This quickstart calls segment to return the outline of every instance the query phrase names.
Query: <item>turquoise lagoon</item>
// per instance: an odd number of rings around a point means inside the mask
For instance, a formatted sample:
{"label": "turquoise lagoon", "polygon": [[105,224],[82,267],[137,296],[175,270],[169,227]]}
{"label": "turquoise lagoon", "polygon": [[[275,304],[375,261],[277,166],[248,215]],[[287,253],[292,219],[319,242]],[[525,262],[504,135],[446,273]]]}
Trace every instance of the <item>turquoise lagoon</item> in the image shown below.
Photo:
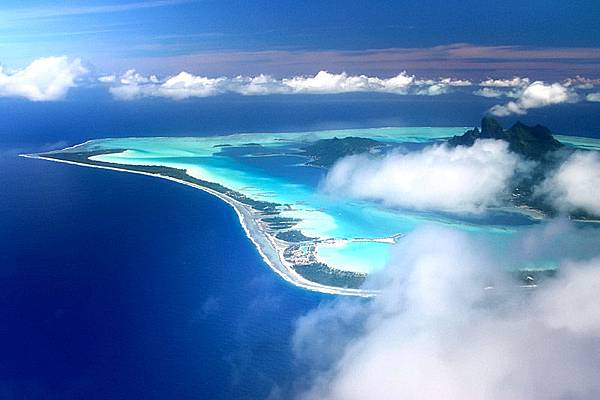
{"label": "turquoise lagoon", "polygon": [[[387,208],[374,202],[347,200],[323,193],[318,185],[326,173],[325,169],[305,165],[306,158],[297,154],[299,148],[315,140],[337,137],[359,136],[399,144],[409,151],[461,134],[468,128],[461,127],[442,128],[415,127],[343,130],[294,133],[237,134],[224,136],[192,137],[188,138],[150,137],[119,138],[94,140],[65,150],[68,151],[89,151],[117,149],[122,152],[92,156],[92,160],[124,165],[151,165],[184,169],[193,177],[221,184],[257,200],[271,201],[285,205],[282,216],[301,219],[297,227],[304,235],[325,240],[318,248],[319,260],[335,268],[349,271],[369,273],[379,270],[386,265],[393,240],[402,240],[401,236],[424,224],[438,225],[470,233],[491,243],[500,253],[515,234],[525,232],[538,224],[539,220],[514,210],[494,210],[483,216],[465,217]],[[575,146],[590,149],[600,149],[600,140],[560,136],[562,142]],[[539,264],[552,269],[553,263],[541,259]],[[512,265],[508,268],[520,268]]]}

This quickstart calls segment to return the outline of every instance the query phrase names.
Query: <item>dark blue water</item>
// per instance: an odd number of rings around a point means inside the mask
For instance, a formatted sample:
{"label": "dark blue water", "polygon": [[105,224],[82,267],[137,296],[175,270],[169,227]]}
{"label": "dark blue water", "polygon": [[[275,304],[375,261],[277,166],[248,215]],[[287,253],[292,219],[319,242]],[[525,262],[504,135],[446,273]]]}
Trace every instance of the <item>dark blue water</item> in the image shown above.
{"label": "dark blue water", "polygon": [[[363,94],[296,96],[223,96],[177,101],[150,99],[128,102],[116,102],[104,91],[95,92],[87,89],[74,92],[67,100],[60,102],[38,103],[22,100],[0,99],[0,144],[17,143],[23,145],[56,144],[61,141],[71,143],[93,138],[112,136],[209,135],[240,132],[276,132],[394,126],[477,126],[483,114],[499,100],[455,93],[443,96],[403,96],[380,94]],[[500,119],[506,127],[519,119],[528,124],[542,123],[556,132],[565,134],[600,137],[600,103],[582,102],[575,104],[553,106],[530,110],[527,115]]]}
{"label": "dark blue water", "polygon": [[242,231],[232,208],[200,191],[153,178],[19,158],[4,154],[0,160],[0,266],[0,398],[124,398],[198,398],[265,398],[273,388],[291,382],[293,367],[290,340],[294,319],[316,305],[322,296],[294,288],[280,279],[266,267]]}
{"label": "dark blue water", "polygon": [[[276,131],[396,125],[474,125],[490,104],[450,96],[440,100],[397,96],[326,96],[317,101],[315,96],[250,98],[228,97],[179,102],[149,101],[117,103],[102,95],[89,96],[80,94],[61,103],[39,103],[0,99],[0,350],[0,399],[199,399],[266,398],[275,387],[288,392],[298,371],[294,363],[291,347],[294,320],[329,297],[307,292],[285,283],[266,267],[238,224],[236,215],[228,206],[200,191],[153,178],[15,157],[18,151],[41,151],[104,136],[217,134],[245,131]],[[595,135],[600,132],[598,105],[574,104],[568,113],[558,113],[549,108],[527,116],[528,122],[541,122],[561,132]],[[246,160],[256,169],[269,159]]]}

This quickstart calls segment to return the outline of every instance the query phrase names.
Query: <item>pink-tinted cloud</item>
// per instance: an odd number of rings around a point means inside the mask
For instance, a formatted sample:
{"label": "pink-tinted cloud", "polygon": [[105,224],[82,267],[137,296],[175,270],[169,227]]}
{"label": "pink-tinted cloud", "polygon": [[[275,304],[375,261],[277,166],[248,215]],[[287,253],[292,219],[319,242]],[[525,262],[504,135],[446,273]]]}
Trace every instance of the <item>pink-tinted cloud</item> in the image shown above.
{"label": "pink-tinted cloud", "polygon": [[398,71],[409,70],[422,76],[450,75],[474,79],[492,76],[509,77],[517,74],[534,75],[539,79],[562,79],[578,75],[584,75],[591,78],[600,78],[600,48],[533,48],[514,46],[478,46],[467,44],[454,44],[424,48],[396,48],[346,51],[334,50],[307,51],[301,50],[239,51],[207,52],[164,57],[125,59],[113,61],[99,60],[94,64],[106,70],[137,68],[140,72],[170,74],[183,70],[206,75],[247,75],[268,74],[278,77],[300,74],[313,74],[323,69],[335,72],[361,73],[394,76]]}

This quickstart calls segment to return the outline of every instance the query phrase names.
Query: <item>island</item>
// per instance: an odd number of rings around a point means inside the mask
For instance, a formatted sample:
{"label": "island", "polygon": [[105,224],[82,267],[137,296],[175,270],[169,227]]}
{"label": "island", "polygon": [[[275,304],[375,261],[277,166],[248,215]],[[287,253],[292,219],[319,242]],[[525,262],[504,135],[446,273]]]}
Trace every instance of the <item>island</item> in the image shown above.
{"label": "island", "polygon": [[223,200],[234,208],[247,235],[253,242],[266,263],[285,279],[300,287],[325,293],[370,297],[378,292],[374,290],[365,290],[359,289],[366,279],[367,274],[341,270],[330,267],[324,263],[317,261],[314,244],[321,240],[304,236],[299,230],[291,229],[299,220],[279,216],[282,205],[277,203],[255,200],[243,194],[219,184],[195,178],[187,174],[185,170],[163,166],[129,165],[125,167],[92,159],[96,156],[123,153],[125,149],[110,150],[61,152],[44,153],[33,155],[23,155],[28,157],[119,171],[124,171],[168,179],[203,190]]}
{"label": "island", "polygon": [[[145,175],[170,180],[202,190],[222,200],[233,207],[246,234],[268,266],[286,281],[303,288],[325,293],[370,297],[377,294],[379,290],[364,285],[369,275],[385,266],[391,245],[421,224],[438,224],[488,236],[500,242],[510,240],[510,235],[535,224],[552,211],[548,205],[533,197],[531,189],[541,176],[540,170],[513,188],[512,205],[509,209],[491,210],[489,218],[475,219],[465,216],[391,208],[375,202],[352,200],[344,201],[321,192],[319,183],[328,169],[343,157],[365,153],[374,157],[394,151],[408,151],[430,145],[472,146],[477,139],[497,139],[507,141],[511,150],[527,159],[536,160],[540,169],[553,167],[552,153],[574,150],[583,139],[560,136],[560,141],[545,127],[539,125],[531,127],[518,122],[506,130],[494,119],[486,117],[481,122],[481,128],[386,128],[356,130],[305,132],[274,134],[242,134],[223,136],[178,138],[158,137],[98,139],[56,151],[23,155],[27,157],[83,166]],[[551,275],[552,271],[515,269],[515,273],[524,284],[532,285],[541,277]],[[600,146],[585,139],[586,146]]]}
{"label": "island", "polygon": [[[522,156],[527,161],[533,161],[533,168],[528,177],[516,183],[512,189],[511,203],[518,207],[528,209],[533,212],[548,216],[555,216],[556,212],[550,204],[542,198],[535,196],[534,188],[542,182],[547,172],[559,167],[560,162],[577,149],[573,146],[566,146],[554,137],[550,129],[542,125],[528,126],[519,121],[506,130],[497,120],[491,117],[484,117],[481,122],[481,131],[477,128],[466,131],[463,135],[451,137],[448,141],[449,146],[472,146],[477,139],[490,139],[503,140],[507,142],[511,151]],[[570,213],[571,218],[581,220],[600,220],[600,215],[594,215],[582,210]]]}

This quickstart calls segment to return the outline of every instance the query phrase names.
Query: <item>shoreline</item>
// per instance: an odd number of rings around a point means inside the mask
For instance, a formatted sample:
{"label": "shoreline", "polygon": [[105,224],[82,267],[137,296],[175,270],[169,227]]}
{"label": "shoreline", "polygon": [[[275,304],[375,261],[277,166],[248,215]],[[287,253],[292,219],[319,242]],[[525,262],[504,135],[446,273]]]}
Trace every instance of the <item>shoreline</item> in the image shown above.
{"label": "shoreline", "polygon": [[133,170],[117,166],[103,166],[68,160],[64,160],[32,154],[19,154],[20,157],[50,161],[92,168],[96,168],[143,175],[161,178],[201,190],[220,199],[233,208],[246,235],[250,240],[267,266],[287,282],[297,287],[308,290],[326,294],[364,297],[369,298],[377,295],[379,291],[337,287],[324,285],[308,280],[297,273],[285,259],[283,253],[285,246],[277,243],[277,239],[271,238],[269,234],[265,233],[259,222],[254,216],[250,207],[240,202],[214,190],[191,182],[165,175]]}

